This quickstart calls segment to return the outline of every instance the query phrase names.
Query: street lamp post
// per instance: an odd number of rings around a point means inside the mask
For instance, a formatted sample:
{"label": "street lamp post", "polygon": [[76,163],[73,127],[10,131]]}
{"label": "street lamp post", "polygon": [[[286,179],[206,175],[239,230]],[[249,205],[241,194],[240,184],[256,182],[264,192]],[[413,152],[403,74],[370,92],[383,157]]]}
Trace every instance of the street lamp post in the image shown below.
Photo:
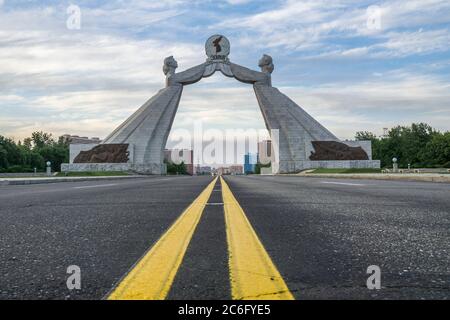
{"label": "street lamp post", "polygon": [[47,176],[51,176],[51,163],[52,162],[48,161],[46,163],[47,169],[46,167],[46,172]]}
{"label": "street lamp post", "polygon": [[392,160],[393,164],[393,172],[396,173],[398,172],[398,159],[394,157]]}

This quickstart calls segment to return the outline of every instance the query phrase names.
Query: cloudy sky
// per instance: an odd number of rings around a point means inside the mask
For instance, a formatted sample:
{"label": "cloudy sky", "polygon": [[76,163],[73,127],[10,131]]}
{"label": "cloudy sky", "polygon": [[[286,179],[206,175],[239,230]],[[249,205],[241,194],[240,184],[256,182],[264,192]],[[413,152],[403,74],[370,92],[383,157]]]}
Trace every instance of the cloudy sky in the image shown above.
{"label": "cloudy sky", "polygon": [[[21,139],[36,130],[44,130],[58,135],[66,133],[103,138],[155,93],[164,86],[162,63],[166,56],[173,55],[179,62],[179,71],[205,62],[204,43],[211,34],[225,34],[231,42],[231,61],[255,69],[259,58],[266,52],[274,58],[273,84],[285,93],[342,139],[352,138],[357,130],[369,130],[381,135],[384,127],[423,121],[441,130],[450,130],[450,0],[393,0],[389,1],[319,0],[227,0],[141,0],[75,1],[0,0],[0,134]],[[251,87],[218,74],[185,89],[174,127],[190,130],[195,121],[202,119],[205,127],[224,129],[262,129],[264,125]],[[67,28],[71,3],[81,8],[81,29]]]}

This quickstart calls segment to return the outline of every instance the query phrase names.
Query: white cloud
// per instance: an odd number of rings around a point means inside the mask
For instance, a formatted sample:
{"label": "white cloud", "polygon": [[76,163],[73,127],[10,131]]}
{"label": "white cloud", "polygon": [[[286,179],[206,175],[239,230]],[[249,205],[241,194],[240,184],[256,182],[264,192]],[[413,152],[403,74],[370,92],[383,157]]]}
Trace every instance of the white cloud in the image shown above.
{"label": "white cloud", "polygon": [[248,3],[252,1],[253,0],[226,0],[226,2],[232,5],[240,5]]}
{"label": "white cloud", "polygon": [[[29,8],[0,14],[0,103],[1,119],[0,134],[10,134],[22,139],[36,129],[52,131],[56,134],[75,133],[84,130],[103,136],[112,130],[111,126],[119,123],[164,85],[164,77],[162,66],[164,57],[173,55],[179,60],[180,70],[202,62],[202,46],[181,41],[172,43],[150,38],[142,40],[128,37],[119,33],[94,32],[84,29],[79,32],[73,32],[65,28],[65,20],[58,17],[58,10],[51,8]],[[88,130],[85,124],[89,124]]]}
{"label": "white cloud", "polygon": [[[427,122],[441,130],[448,130],[450,121],[450,84],[441,78],[410,73],[402,71],[394,71],[369,81],[358,83],[340,83],[324,84],[313,88],[307,87],[292,87],[280,88],[285,93],[341,138],[345,139],[352,138],[356,131],[369,130],[380,134],[383,127],[390,127],[400,124],[408,125],[412,122]],[[439,118],[433,113],[440,113]]]}
{"label": "white cloud", "polygon": [[409,32],[388,32],[378,36],[378,43],[371,45],[360,47],[335,49],[328,51],[324,51],[319,54],[312,54],[302,57],[302,59],[321,58],[321,59],[336,58],[372,58],[376,59],[399,58],[424,55],[434,53],[446,52],[450,50],[449,46],[450,40],[450,29],[438,29],[426,31],[420,30]]}
{"label": "white cloud", "polygon": [[195,122],[201,119],[205,127],[225,129],[226,128],[243,128],[264,129],[265,127],[264,122],[258,106],[254,92],[251,85],[241,84],[236,80],[225,78],[222,74],[218,74],[211,78],[205,79],[199,84],[186,87],[184,90],[180,105],[174,124],[174,128],[183,128],[191,130]]}
{"label": "white cloud", "polygon": [[[338,44],[339,40],[364,37],[372,41],[372,49],[377,50],[380,55],[399,56],[405,56],[410,54],[438,52],[449,50],[448,39],[449,30],[439,25],[450,22],[450,2],[443,0],[416,0],[408,1],[398,0],[381,2],[377,4],[381,13],[381,30],[368,29],[367,22],[368,17],[367,10],[371,2],[365,6],[358,1],[341,0],[332,2],[323,0],[307,0],[305,1],[287,1],[279,8],[258,13],[230,18],[218,23],[214,28],[226,27],[235,29],[242,34],[240,43],[244,45],[261,48],[278,47],[296,51],[309,52],[313,49],[321,51],[323,55],[330,56],[337,54],[356,54],[369,53],[368,47],[355,48],[350,45]],[[416,32],[419,28],[425,26],[433,30],[421,32]],[[406,30],[398,31],[399,27]]]}
{"label": "white cloud", "polygon": [[[369,50],[375,51],[375,56],[389,57],[400,56],[405,56],[421,54],[444,52],[449,50],[450,38],[450,29],[438,29],[440,30],[421,31],[421,30],[413,32],[391,32],[386,35],[387,41],[380,44],[372,46]],[[381,53],[376,51],[381,50]]]}

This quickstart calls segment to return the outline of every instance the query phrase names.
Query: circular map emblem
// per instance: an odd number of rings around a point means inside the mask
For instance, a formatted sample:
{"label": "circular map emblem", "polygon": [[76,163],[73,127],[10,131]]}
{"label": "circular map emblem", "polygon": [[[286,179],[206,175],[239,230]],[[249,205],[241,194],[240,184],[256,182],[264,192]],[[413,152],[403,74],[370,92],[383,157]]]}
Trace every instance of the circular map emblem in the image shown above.
{"label": "circular map emblem", "polygon": [[207,41],[205,46],[206,52],[207,55],[210,60],[226,60],[228,56],[230,53],[230,43],[228,39],[224,36],[220,35],[215,35],[210,37]]}

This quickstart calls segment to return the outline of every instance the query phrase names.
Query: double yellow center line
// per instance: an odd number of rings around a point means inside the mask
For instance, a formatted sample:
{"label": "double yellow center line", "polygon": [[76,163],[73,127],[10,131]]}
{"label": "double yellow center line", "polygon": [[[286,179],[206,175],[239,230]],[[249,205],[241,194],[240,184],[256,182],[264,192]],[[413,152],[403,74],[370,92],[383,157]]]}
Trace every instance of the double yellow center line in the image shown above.
{"label": "double yellow center line", "polygon": [[200,220],[202,214],[216,182],[217,178],[207,186],[207,187],[182,214],[160,239],[141,259],[137,264],[119,284],[108,298],[111,300],[163,300],[167,295],[182,261],[193,234]]}
{"label": "double yellow center line", "polygon": [[287,300],[294,299],[283,279],[263,246],[241,207],[228,186],[225,181],[221,178],[226,224],[229,258],[229,266],[232,294],[232,299],[245,299],[254,300],[258,299],[267,300],[276,300],[278,299]]}
{"label": "double yellow center line", "polygon": [[[293,299],[292,295],[280,274],[259,239],[247,218],[244,212],[224,180],[220,178],[222,186],[222,194],[224,206],[228,247],[230,279],[233,299],[257,299],[272,300],[279,299],[286,300]],[[189,207],[182,214],[177,220],[151,249],[139,261],[117,286],[109,296],[108,300],[161,300],[166,298],[200,219],[217,181],[216,177]]]}

